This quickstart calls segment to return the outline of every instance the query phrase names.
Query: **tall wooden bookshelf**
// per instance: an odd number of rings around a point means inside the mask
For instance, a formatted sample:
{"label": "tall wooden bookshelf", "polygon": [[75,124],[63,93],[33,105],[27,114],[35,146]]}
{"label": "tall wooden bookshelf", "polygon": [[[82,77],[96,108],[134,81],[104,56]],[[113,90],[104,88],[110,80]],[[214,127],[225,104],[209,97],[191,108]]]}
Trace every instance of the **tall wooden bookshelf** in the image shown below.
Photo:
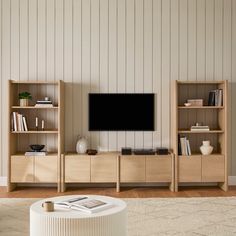
{"label": "tall wooden bookshelf", "polygon": [[[227,161],[228,157],[227,152],[227,92],[228,85],[227,81],[173,81],[172,88],[173,100],[172,105],[172,143],[175,156],[175,190],[178,191],[178,186],[182,183],[209,183],[216,183],[225,191],[227,191],[228,187]],[[223,106],[208,106],[208,102],[209,92],[216,89],[223,89]],[[193,155],[187,156],[180,155],[178,148],[178,136],[185,136],[189,140],[191,148],[192,154]],[[202,144],[202,140],[210,140],[211,144],[214,148],[211,155],[202,155],[199,148]],[[191,131],[190,127],[198,122],[199,122],[210,127],[210,131]],[[186,103],[187,99],[203,99],[204,103],[203,106],[191,106],[187,107],[183,105]]]}
{"label": "tall wooden bookshelf", "polygon": [[[60,191],[60,181],[61,172],[60,163],[61,153],[64,153],[64,85],[63,81],[50,82],[48,81],[17,81],[9,80],[9,100],[8,121],[9,136],[8,179],[8,191],[12,191],[19,184],[36,184],[43,183],[56,184],[58,191]],[[27,121],[28,131],[14,131],[12,125],[12,118],[13,112],[17,112],[25,116]],[[47,152],[47,156],[38,156],[34,155],[30,156],[25,156],[25,152],[30,150],[29,144],[44,144]],[[21,107],[19,104],[18,94],[25,91],[30,92],[32,96],[29,106]],[[49,97],[53,103],[53,107],[35,107],[36,101],[44,99],[44,97]],[[35,123],[36,116],[39,120],[39,128],[36,130]],[[42,119],[45,121],[45,127],[42,131],[41,124]]]}

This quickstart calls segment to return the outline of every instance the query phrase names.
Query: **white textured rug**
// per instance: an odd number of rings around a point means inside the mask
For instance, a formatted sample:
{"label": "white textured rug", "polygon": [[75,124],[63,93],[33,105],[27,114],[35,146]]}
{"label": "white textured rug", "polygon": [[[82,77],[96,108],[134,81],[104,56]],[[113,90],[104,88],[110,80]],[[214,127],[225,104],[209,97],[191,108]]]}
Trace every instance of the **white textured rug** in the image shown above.
{"label": "white textured rug", "polygon": [[[177,236],[199,236],[203,235],[222,236],[227,236],[236,235],[236,197],[230,197],[226,198],[220,197],[222,198],[157,198],[135,199],[124,199],[128,205],[128,236],[168,236],[172,235]],[[0,236],[29,236],[29,206],[38,199],[0,199]]]}

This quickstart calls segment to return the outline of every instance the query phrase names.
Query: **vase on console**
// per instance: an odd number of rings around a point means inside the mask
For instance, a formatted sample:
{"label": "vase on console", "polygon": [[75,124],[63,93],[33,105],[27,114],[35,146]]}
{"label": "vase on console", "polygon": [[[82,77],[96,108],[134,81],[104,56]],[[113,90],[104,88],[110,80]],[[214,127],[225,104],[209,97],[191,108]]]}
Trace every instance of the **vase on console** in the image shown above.
{"label": "vase on console", "polygon": [[88,141],[86,137],[80,136],[79,136],[76,146],[76,152],[79,154],[85,154],[87,150],[88,145]]}
{"label": "vase on console", "polygon": [[211,154],[213,150],[213,146],[210,145],[210,141],[203,141],[202,144],[201,148],[200,146],[200,150],[202,154],[203,155],[210,155]]}

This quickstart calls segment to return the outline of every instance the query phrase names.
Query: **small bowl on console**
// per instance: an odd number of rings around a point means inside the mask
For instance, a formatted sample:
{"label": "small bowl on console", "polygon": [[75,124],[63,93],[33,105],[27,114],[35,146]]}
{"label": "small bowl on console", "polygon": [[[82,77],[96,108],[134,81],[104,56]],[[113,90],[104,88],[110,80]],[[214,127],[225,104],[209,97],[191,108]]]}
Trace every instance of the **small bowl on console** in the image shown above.
{"label": "small bowl on console", "polygon": [[44,150],[42,149],[46,146],[44,145],[37,144],[33,144],[29,146],[31,147],[30,148],[35,152],[40,152],[42,150]]}

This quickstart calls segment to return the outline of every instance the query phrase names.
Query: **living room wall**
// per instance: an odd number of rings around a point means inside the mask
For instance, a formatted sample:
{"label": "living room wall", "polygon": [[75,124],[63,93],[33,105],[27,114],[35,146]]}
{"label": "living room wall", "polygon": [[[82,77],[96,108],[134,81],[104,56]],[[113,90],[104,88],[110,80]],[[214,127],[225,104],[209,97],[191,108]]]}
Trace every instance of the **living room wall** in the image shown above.
{"label": "living room wall", "polygon": [[[229,80],[229,148],[230,158],[229,165],[230,175],[236,175],[236,146],[231,144],[236,136],[236,126],[234,122],[236,115],[236,0],[0,0],[1,14],[0,21],[0,36],[1,40],[0,51],[0,115],[0,176],[6,176],[7,170],[7,153],[8,131],[7,126],[8,80],[62,80],[66,81],[65,126],[66,131],[65,144],[67,151],[74,151],[77,138],[79,134],[88,136],[90,147],[104,150],[119,150],[124,146],[140,148],[162,146],[170,147],[171,119],[171,80]],[[88,101],[87,96],[88,92],[139,93],[152,92],[156,94],[156,132],[88,132]],[[49,140],[45,139],[46,145]]]}

